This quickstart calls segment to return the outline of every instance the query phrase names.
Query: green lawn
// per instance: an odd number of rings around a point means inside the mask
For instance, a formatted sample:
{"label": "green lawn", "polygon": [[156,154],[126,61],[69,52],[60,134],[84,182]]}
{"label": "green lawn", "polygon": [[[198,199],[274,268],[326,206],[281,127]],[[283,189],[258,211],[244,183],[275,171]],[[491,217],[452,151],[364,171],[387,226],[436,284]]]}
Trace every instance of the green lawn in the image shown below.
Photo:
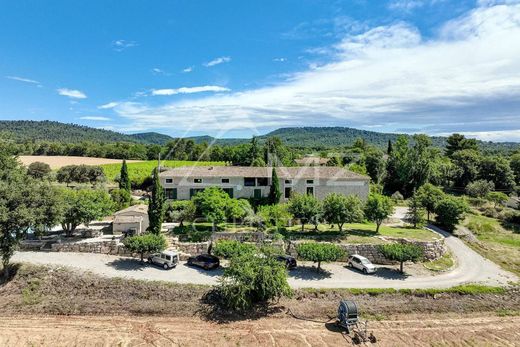
{"label": "green lawn", "polygon": [[[157,161],[151,160],[152,161],[147,161],[132,163],[128,163],[128,169],[131,182],[139,186],[151,173],[157,165]],[[195,166],[224,166],[225,162],[185,161],[180,161],[166,160],[161,162],[161,166],[168,167]],[[101,166],[108,180],[113,181],[120,172],[121,166],[123,164],[106,164]]]}
{"label": "green lawn", "polygon": [[454,266],[455,263],[452,255],[450,252],[446,252],[442,257],[433,261],[427,261],[423,263],[423,266],[428,269],[432,271],[446,271],[450,269]]}
{"label": "green lawn", "polygon": [[468,214],[466,219],[464,225],[474,233],[480,243],[468,243],[472,248],[487,258],[498,264],[504,268],[520,276],[520,234],[517,229],[509,230],[503,227],[499,220],[476,214]]}

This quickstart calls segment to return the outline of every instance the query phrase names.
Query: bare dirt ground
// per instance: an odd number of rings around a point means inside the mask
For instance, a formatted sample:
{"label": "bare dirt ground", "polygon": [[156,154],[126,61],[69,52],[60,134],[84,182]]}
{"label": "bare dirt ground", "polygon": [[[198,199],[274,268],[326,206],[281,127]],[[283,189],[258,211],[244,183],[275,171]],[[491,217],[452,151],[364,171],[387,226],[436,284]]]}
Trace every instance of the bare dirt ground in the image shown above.
{"label": "bare dirt ground", "polygon": [[[63,166],[70,165],[101,165],[106,164],[121,163],[123,160],[116,159],[112,159],[89,157],[67,156],[19,156],[19,160],[23,165],[27,166],[34,162],[42,162],[46,163],[53,169],[58,169]],[[139,160],[127,160],[128,163],[135,162],[139,162]]]}
{"label": "bare dirt ground", "polygon": [[[140,317],[116,316],[94,317],[36,316],[38,317],[0,317],[0,346],[7,346],[347,346],[352,345],[351,339],[330,323],[300,320],[293,318],[264,318],[252,321],[244,321],[222,324],[202,320],[198,318]],[[486,315],[460,317],[428,317],[406,316],[400,319],[371,322],[370,329],[379,341],[372,346],[517,346],[520,339],[520,317],[490,317]]]}

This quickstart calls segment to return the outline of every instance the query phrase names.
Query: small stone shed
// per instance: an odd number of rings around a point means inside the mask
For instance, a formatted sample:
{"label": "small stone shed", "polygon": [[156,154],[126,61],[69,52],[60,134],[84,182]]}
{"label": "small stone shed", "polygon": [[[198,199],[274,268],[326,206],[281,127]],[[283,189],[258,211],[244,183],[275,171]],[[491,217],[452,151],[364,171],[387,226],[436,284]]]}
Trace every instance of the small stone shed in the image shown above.
{"label": "small stone shed", "polygon": [[113,229],[113,234],[117,235],[126,232],[133,231],[137,235],[145,232],[149,226],[148,207],[147,205],[140,204],[138,205],[134,205],[122,210],[115,213],[112,227]]}

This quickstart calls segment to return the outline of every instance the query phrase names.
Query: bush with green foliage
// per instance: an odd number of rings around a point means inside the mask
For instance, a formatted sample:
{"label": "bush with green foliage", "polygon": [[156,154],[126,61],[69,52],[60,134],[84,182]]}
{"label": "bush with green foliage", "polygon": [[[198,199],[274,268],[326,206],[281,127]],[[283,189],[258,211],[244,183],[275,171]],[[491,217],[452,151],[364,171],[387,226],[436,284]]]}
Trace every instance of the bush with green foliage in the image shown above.
{"label": "bush with green foliage", "polygon": [[115,210],[121,210],[130,206],[132,198],[130,192],[124,189],[114,189],[110,191],[110,195],[112,200],[113,201],[115,206]]}
{"label": "bush with green foliage", "polygon": [[246,255],[254,255],[258,250],[255,245],[234,240],[218,240],[215,244],[212,249],[213,254],[227,259],[230,259],[237,256]]}
{"label": "bush with green foliage", "polygon": [[435,213],[437,203],[442,200],[446,196],[442,189],[431,184],[427,183],[422,186],[418,189],[416,193],[417,197],[421,204],[425,209],[427,213],[427,220],[430,221],[431,213]]}
{"label": "bush with green foliage", "polygon": [[163,251],[167,247],[166,238],[162,235],[158,235],[150,233],[124,238],[123,243],[128,250],[134,253],[140,254],[140,258],[141,262],[143,262],[145,254],[149,254]]}
{"label": "bush with green foliage", "polygon": [[235,199],[229,198],[226,203],[225,214],[226,212],[226,219],[231,222],[241,221],[248,216],[254,213],[253,209],[250,204],[248,200],[244,199]]}
{"label": "bush with green foliage", "polygon": [[39,162],[38,161],[30,164],[27,169],[27,174],[31,177],[37,179],[42,179],[48,177],[51,172],[52,171],[50,167],[47,163]]}
{"label": "bush with green foliage", "polygon": [[486,195],[486,199],[494,203],[495,208],[499,206],[499,205],[503,205],[507,202],[508,198],[508,197],[505,193],[499,192],[491,192]]}
{"label": "bush with green foliage", "polygon": [[219,304],[226,308],[239,311],[250,309],[256,304],[266,304],[283,296],[290,296],[292,291],[287,281],[287,271],[284,264],[267,255],[261,256],[252,256],[249,254],[233,257],[230,262],[229,266],[225,269],[217,289],[221,299]]}
{"label": "bush with green foliage", "polygon": [[436,215],[436,221],[440,226],[449,231],[453,231],[457,225],[465,218],[465,213],[469,212],[469,208],[467,204],[464,199],[456,198],[451,196],[447,196],[437,203],[435,211]]}
{"label": "bush with green foliage", "polygon": [[346,255],[346,252],[339,246],[334,244],[328,243],[308,242],[297,244],[296,250],[300,258],[304,260],[316,262],[318,263],[317,270],[319,272],[321,268],[321,262],[330,262],[335,261]]}
{"label": "bush with green foliage", "polygon": [[391,198],[380,194],[370,194],[367,200],[365,207],[365,215],[368,220],[376,223],[376,233],[378,233],[380,226],[384,220],[391,216],[394,210],[394,204]]}
{"label": "bush with green foliage", "polygon": [[345,223],[353,223],[362,222],[364,218],[363,208],[363,204],[359,198],[354,195],[346,196],[342,194],[335,193],[331,193],[323,200],[323,217],[328,223],[337,224],[340,232],[343,231],[343,227]]}
{"label": "bush with green foliage", "polygon": [[466,194],[474,198],[482,198],[484,197],[492,191],[494,190],[495,186],[493,182],[484,180],[478,180],[468,184],[465,189]]}
{"label": "bush with green foliage", "polygon": [[398,191],[394,192],[391,196],[392,199],[397,202],[405,200],[404,199],[404,198],[402,194]]}
{"label": "bush with green foliage", "polygon": [[289,223],[293,217],[288,210],[288,204],[277,204],[275,205],[268,205],[260,207],[258,213],[264,225],[268,228],[274,228],[277,230],[283,230]]}
{"label": "bush with green foliage", "polygon": [[167,205],[166,210],[165,216],[168,222],[178,222],[181,229],[184,225],[184,222],[191,222],[195,219],[196,213],[196,207],[193,201],[189,200],[180,200],[176,201],[172,201]]}
{"label": "bush with green foliage", "polygon": [[415,262],[422,259],[424,255],[423,249],[419,246],[411,244],[403,244],[397,243],[395,244],[391,244],[379,245],[378,248],[385,258],[396,261],[400,261],[400,272],[403,273],[403,265],[405,261],[410,261]]}
{"label": "bush with green foliage", "polygon": [[288,210],[295,218],[299,219],[302,226],[302,230],[304,232],[305,224],[310,223],[314,224],[316,229],[322,216],[323,210],[322,203],[312,195],[308,194],[301,195],[299,194],[295,194],[290,198],[288,206]]}
{"label": "bush with green foliage", "polygon": [[204,216],[208,221],[212,222],[214,231],[216,229],[217,225],[226,221],[226,209],[230,199],[229,195],[220,188],[214,186],[206,188],[202,191],[196,194],[192,199],[196,207],[197,214]]}

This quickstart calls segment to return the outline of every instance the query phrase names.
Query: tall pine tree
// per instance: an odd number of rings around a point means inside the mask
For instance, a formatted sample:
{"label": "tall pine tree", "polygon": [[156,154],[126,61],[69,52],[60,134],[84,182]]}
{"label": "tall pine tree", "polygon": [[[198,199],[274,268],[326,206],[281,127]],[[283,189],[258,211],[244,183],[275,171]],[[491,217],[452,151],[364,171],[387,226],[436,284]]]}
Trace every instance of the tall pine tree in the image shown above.
{"label": "tall pine tree", "polygon": [[273,166],[272,171],[272,184],[271,184],[268,198],[270,204],[276,204],[280,201],[281,195],[279,180],[275,169]]}
{"label": "tall pine tree", "polygon": [[123,160],[122,166],[120,172],[119,188],[125,190],[129,192],[131,192],[131,185],[129,176],[128,169],[126,162],[126,160]]}
{"label": "tall pine tree", "polygon": [[150,224],[148,229],[151,233],[156,234],[160,234],[161,230],[164,213],[164,191],[159,179],[159,171],[156,167],[153,172],[153,182],[150,201],[149,200],[148,212],[149,220]]}

